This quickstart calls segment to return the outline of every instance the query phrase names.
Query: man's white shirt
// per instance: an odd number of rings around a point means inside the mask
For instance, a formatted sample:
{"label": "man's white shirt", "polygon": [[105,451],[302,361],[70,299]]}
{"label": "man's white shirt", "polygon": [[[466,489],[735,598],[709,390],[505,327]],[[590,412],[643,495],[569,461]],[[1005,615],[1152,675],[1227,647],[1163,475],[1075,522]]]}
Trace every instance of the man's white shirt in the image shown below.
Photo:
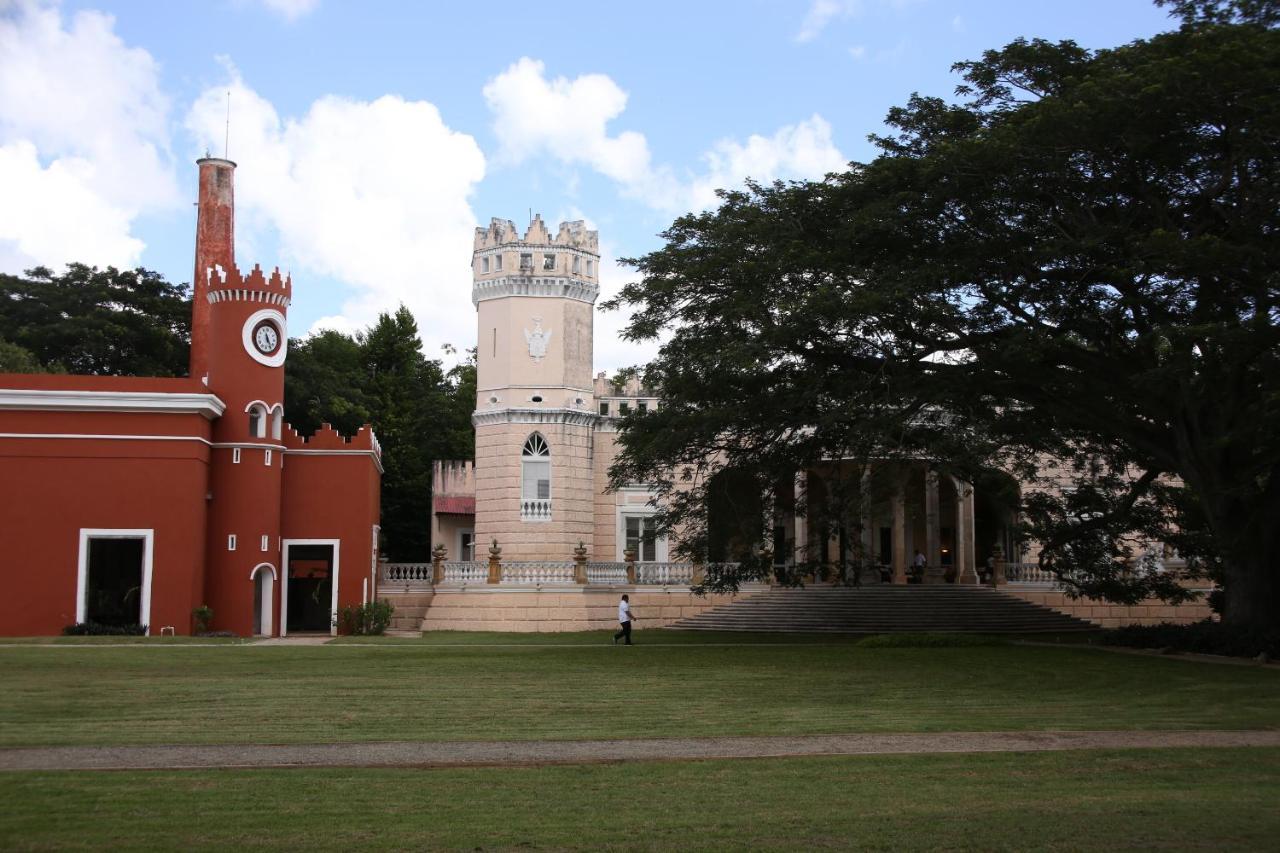
{"label": "man's white shirt", "polygon": [[631,617],[629,605],[628,601],[621,601],[618,606],[618,621],[622,623],[631,621]]}

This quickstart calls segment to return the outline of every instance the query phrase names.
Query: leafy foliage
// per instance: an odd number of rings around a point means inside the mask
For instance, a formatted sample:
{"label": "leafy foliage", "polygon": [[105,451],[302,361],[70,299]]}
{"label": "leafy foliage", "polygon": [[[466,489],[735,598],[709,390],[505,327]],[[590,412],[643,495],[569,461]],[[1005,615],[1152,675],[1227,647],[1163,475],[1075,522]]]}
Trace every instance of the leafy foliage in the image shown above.
{"label": "leafy foliage", "polygon": [[142,636],[146,634],[148,626],[139,624],[105,624],[94,622],[82,622],[64,626],[62,634],[68,636]]}
{"label": "leafy foliage", "polygon": [[377,600],[358,605],[350,605],[343,607],[340,613],[340,625],[343,633],[350,635],[383,635],[390,623],[395,608],[389,601]]}
{"label": "leafy foliage", "polygon": [[[24,276],[0,274],[0,332],[9,343],[29,352],[43,371],[93,375],[121,375],[171,377],[187,375],[190,331],[190,295],[185,285],[172,285],[158,274],[144,269],[120,270],[110,266],[104,270],[80,264],[70,264],[60,276],[44,266],[27,271]],[[20,372],[33,372],[17,353],[0,346],[0,358],[7,362],[15,358]]]}
{"label": "leafy foliage", "polygon": [[865,498],[857,483],[872,460],[927,460],[935,469],[971,480],[987,467],[1010,470],[1027,484],[1027,534],[1044,544],[1042,559],[1074,592],[1126,601],[1154,593],[1175,600],[1184,593],[1167,575],[1144,570],[1141,542],[1159,538],[1184,548],[1193,568],[1226,584],[1226,619],[1264,625],[1280,615],[1280,287],[1276,213],[1280,208],[1280,42],[1274,1],[1170,3],[1183,20],[1180,29],[1110,50],[1088,51],[1073,43],[1020,40],[955,67],[964,77],[959,104],[920,95],[888,114],[893,135],[876,138],[880,156],[819,182],[776,184],[723,193],[719,210],[681,217],[664,234],[667,246],[632,262],[642,275],[612,302],[637,308],[625,336],[644,340],[675,327],[645,381],[664,390],[664,407],[626,422],[612,483],[655,481],[671,506],[661,519],[691,557],[706,543],[708,483],[723,469],[749,475],[767,496],[754,522],[762,541],[773,507],[801,471],[834,459],[847,460],[832,486],[854,503]]}

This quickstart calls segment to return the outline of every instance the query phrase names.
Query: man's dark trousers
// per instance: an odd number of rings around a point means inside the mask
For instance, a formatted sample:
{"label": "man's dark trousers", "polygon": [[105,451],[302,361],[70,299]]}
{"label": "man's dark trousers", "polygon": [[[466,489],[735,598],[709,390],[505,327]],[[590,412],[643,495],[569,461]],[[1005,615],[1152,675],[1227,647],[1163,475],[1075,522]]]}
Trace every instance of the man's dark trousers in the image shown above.
{"label": "man's dark trousers", "polygon": [[621,622],[621,630],[615,634],[613,638],[615,643],[621,638],[625,638],[625,645],[632,645],[631,636],[631,621]]}

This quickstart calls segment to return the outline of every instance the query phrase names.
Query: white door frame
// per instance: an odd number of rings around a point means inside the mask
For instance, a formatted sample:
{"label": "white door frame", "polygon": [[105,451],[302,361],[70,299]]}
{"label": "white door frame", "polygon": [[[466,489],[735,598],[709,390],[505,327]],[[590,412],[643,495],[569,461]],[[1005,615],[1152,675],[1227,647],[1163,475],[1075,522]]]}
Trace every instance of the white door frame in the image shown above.
{"label": "white door frame", "polygon": [[87,575],[89,568],[89,539],[141,539],[144,543],[142,561],[141,591],[139,613],[139,623],[147,626],[147,635],[151,634],[151,594],[153,571],[154,539],[154,529],[128,529],[80,528],[79,533],[79,545],[75,610],[77,623],[84,623],[87,613]]}
{"label": "white door frame", "polygon": [[339,571],[340,539],[282,539],[282,580],[280,637],[287,636],[288,587],[289,577],[289,548],[293,545],[331,545],[333,549],[331,580],[332,593],[331,598],[330,636],[337,636],[337,616]]}
{"label": "white door frame", "polygon": [[[617,509],[616,534],[616,560],[622,562],[625,558],[624,554],[626,547],[626,518],[631,517],[649,518],[657,514],[658,508],[640,505],[620,505]],[[667,562],[669,558],[667,538],[663,535],[655,537],[655,562]],[[640,559],[641,554],[637,553],[636,563],[644,562]]]}
{"label": "white door frame", "polygon": [[274,587],[278,577],[277,570],[274,565],[264,562],[256,565],[250,574],[250,579],[256,586],[259,582],[257,575],[265,569],[269,571],[269,579],[265,584],[259,610],[259,621],[262,630],[260,636],[273,637]]}

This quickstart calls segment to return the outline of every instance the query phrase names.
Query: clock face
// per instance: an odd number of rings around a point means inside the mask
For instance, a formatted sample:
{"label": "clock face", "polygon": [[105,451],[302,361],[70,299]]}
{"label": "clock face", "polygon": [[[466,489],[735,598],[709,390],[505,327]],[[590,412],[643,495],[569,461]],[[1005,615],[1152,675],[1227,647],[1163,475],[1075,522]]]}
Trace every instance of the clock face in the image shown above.
{"label": "clock face", "polygon": [[263,322],[257,326],[253,334],[253,342],[258,351],[264,355],[269,355],[275,352],[279,345],[279,333],[273,324],[269,322]]}

